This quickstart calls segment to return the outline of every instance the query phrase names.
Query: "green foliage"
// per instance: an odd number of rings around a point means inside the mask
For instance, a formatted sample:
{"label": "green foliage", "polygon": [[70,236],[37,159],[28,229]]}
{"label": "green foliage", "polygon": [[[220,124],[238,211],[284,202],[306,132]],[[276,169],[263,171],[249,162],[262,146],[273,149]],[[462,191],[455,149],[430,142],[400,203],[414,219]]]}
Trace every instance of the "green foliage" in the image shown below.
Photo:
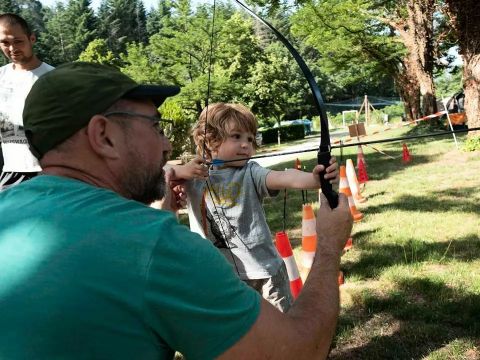
{"label": "green foliage", "polygon": [[43,38],[43,44],[48,50],[48,55],[45,60],[53,65],[57,65],[63,63],[77,60],[80,54],[95,37],[96,33],[96,22],[93,11],[90,7],[90,0],[70,0],[65,7],[62,3],[58,3],[46,23],[46,32]]}
{"label": "green foliage", "polygon": [[173,98],[164,102],[160,108],[160,113],[162,114],[162,118],[174,120],[173,133],[169,139],[173,145],[172,158],[177,158],[186,152],[193,152],[191,138],[190,138],[192,123],[184,115],[181,103],[179,103],[177,99]]}
{"label": "green foliage", "polygon": [[119,66],[119,61],[114,55],[108,48],[106,41],[103,39],[96,39],[89,43],[87,47],[79,56],[78,60],[81,61],[91,62],[115,66]]}
{"label": "green foliage", "polygon": [[262,143],[267,144],[276,143],[278,140],[278,132],[280,132],[280,138],[282,142],[301,139],[305,138],[305,127],[301,124],[295,124],[288,126],[283,126],[276,128],[271,128],[261,131],[262,135]]}
{"label": "green foliage", "polygon": [[150,37],[155,34],[160,32],[163,27],[168,26],[168,22],[172,15],[172,0],[159,0],[157,9],[151,9],[151,11],[147,13],[146,26],[147,33],[148,37]]}
{"label": "green foliage", "polygon": [[121,59],[123,64],[122,71],[139,83],[165,83],[165,79],[162,73],[160,66],[157,62],[151,60],[149,56],[148,47],[142,44],[132,43],[127,45],[126,52],[125,54],[121,54]]}
{"label": "green foliage", "polygon": [[401,120],[403,115],[404,115],[404,108],[403,104],[393,104],[395,105],[390,105],[383,108],[382,108],[381,112],[388,115],[389,120],[390,122],[395,121]]}
{"label": "green foliage", "polygon": [[0,0],[0,13],[19,13],[19,7],[16,1],[14,0]]}
{"label": "green foliage", "polygon": [[298,66],[292,59],[286,48],[277,43],[273,43],[265,49],[266,57],[255,64],[251,80],[245,89],[249,95],[249,102],[254,112],[265,118],[272,118],[278,123],[283,119],[294,109],[300,109],[305,108],[308,91],[306,80],[299,70]]}
{"label": "green foliage", "polygon": [[446,71],[440,76],[435,79],[436,89],[436,94],[439,99],[448,98],[459,91],[463,88],[462,73],[459,68],[455,71],[451,72]]}
{"label": "green foliage", "polygon": [[98,11],[99,33],[100,37],[106,39],[109,49],[117,56],[124,52],[128,43],[132,42],[143,43],[147,43],[146,18],[146,12],[142,0],[103,0]]}
{"label": "green foliage", "polygon": [[316,49],[321,55],[317,61],[323,73],[338,87],[337,94],[348,91],[354,96],[366,93],[374,94],[379,87],[384,95],[393,90],[392,72],[397,70],[399,65],[399,58],[405,53],[405,49],[388,25],[381,22],[376,18],[390,18],[394,15],[388,12],[385,6],[377,6],[374,0],[363,1],[357,0],[342,1],[332,0],[326,0],[319,2],[310,2],[298,10],[292,17],[292,32],[297,36],[304,38],[304,45]]}
{"label": "green foliage", "polygon": [[463,146],[464,151],[471,152],[476,151],[480,151],[480,136],[470,136],[472,137],[468,137]]}

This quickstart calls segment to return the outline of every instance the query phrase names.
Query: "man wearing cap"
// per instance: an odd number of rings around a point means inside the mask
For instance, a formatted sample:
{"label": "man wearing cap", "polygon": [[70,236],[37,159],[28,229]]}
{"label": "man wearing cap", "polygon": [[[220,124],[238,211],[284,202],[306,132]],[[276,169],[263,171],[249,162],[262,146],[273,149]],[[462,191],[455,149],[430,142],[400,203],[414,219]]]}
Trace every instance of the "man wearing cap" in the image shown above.
{"label": "man wearing cap", "polygon": [[171,194],[164,180],[164,137],[157,108],[165,99],[179,92],[177,87],[139,85],[118,71],[102,65],[77,62],[61,66],[37,80],[26,100],[24,114],[25,130],[30,146],[43,168],[42,175],[2,192],[0,200],[0,359],[171,359],[175,349],[190,359],[264,359],[321,358],[326,356],[335,328],[339,304],[337,279],[340,255],[351,229],[352,222],[346,198],[341,195],[338,208],[330,211],[323,196],[318,229],[318,252],[304,289],[288,313],[282,314],[239,279],[221,254],[210,243],[179,224],[171,212],[153,209],[145,204]]}
{"label": "man wearing cap", "polygon": [[33,51],[33,45],[36,41],[36,37],[31,31],[25,20],[16,14],[6,13],[0,15],[0,46],[3,53],[10,63],[0,68],[0,136],[3,155],[0,179],[0,191],[8,187],[29,179],[35,176],[41,169],[37,159],[30,153],[23,129],[22,113],[25,99],[33,83],[43,74],[53,69],[53,67],[39,60]]}

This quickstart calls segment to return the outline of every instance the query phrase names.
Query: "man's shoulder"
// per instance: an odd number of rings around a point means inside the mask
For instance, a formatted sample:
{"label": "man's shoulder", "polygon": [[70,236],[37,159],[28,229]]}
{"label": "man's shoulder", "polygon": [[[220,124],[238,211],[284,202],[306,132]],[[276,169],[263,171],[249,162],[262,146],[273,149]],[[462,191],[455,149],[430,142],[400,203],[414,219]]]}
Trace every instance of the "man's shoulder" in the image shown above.
{"label": "man's shoulder", "polygon": [[55,69],[55,67],[47,63],[43,62],[41,63],[41,67],[45,67],[44,68],[48,70],[46,71],[50,71],[54,69]]}
{"label": "man's shoulder", "polygon": [[50,71],[55,69],[54,67],[44,62],[42,62],[39,67],[36,68],[31,71],[37,76],[40,76]]}
{"label": "man's shoulder", "polygon": [[4,74],[12,69],[12,64],[10,63],[0,67],[0,76],[4,75]]}

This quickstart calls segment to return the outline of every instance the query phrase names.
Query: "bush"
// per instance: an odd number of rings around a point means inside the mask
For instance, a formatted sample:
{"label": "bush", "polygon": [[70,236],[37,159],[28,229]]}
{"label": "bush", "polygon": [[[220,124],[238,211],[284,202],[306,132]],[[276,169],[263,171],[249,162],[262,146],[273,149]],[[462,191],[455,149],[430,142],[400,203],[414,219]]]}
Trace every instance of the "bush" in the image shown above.
{"label": "bush", "polygon": [[261,132],[262,134],[262,140],[263,144],[276,143],[278,138],[278,131],[280,131],[280,137],[282,141],[287,141],[301,139],[305,138],[305,132],[303,124],[296,124],[288,126],[284,126],[277,128],[270,128],[265,130]]}
{"label": "bush", "polygon": [[391,122],[401,121],[401,120],[404,113],[404,105],[401,103],[393,105],[391,105],[387,106],[380,110],[384,113],[388,115],[390,123]]}
{"label": "bush", "polygon": [[[331,114],[333,113],[327,112],[327,116],[329,124],[329,127],[335,128],[344,126],[342,124],[342,114],[340,113],[335,115]],[[320,117],[318,116],[313,116],[312,119],[312,130],[318,132],[319,132],[321,128],[320,123]]]}
{"label": "bush", "polygon": [[477,137],[468,137],[464,144],[464,148],[463,146],[464,151],[480,151],[480,136],[475,136]]}
{"label": "bush", "polygon": [[186,152],[190,152],[191,148],[190,133],[191,133],[192,123],[189,119],[183,112],[179,102],[169,99],[161,105],[160,112],[163,118],[174,120],[173,133],[169,139],[173,148],[172,150],[171,159],[174,159]]}

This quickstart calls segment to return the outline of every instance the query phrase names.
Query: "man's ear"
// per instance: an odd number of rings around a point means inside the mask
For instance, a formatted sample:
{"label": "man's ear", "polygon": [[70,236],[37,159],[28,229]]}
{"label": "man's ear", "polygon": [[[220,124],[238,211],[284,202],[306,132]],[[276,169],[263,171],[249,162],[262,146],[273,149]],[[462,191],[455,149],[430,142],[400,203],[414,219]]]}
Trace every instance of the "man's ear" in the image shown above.
{"label": "man's ear", "polygon": [[91,118],[87,128],[87,134],[90,145],[94,152],[101,157],[109,159],[118,159],[120,156],[120,147],[124,142],[124,135],[122,129],[116,124],[110,121],[104,115],[95,115]]}
{"label": "man's ear", "polygon": [[33,33],[32,32],[29,38],[30,41],[32,45],[35,44],[35,43],[37,39],[36,40],[36,35]]}

